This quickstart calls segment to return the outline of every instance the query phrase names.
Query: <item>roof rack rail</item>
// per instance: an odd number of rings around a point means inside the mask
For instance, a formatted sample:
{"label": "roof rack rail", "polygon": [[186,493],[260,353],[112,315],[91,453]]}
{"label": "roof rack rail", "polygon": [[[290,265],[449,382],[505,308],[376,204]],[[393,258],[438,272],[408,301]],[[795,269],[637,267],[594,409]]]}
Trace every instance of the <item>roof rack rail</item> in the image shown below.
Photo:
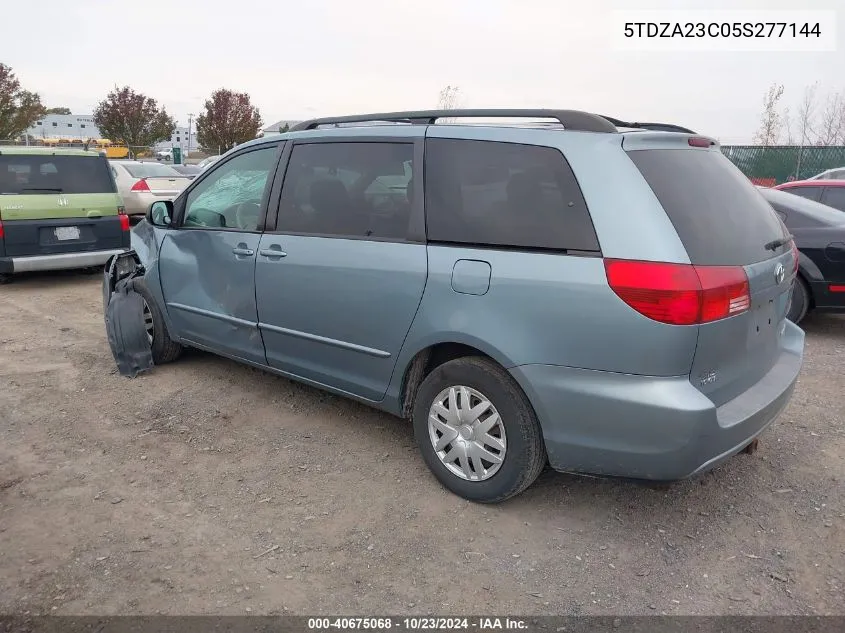
{"label": "roof rack rail", "polygon": [[656,131],[679,132],[681,133],[696,134],[696,132],[684,127],[673,124],[652,122],[628,122],[610,117],[604,116],[602,117],[618,128],[623,128],[642,129]]}
{"label": "roof rack rail", "polygon": [[435,110],[407,111],[319,118],[303,121],[292,126],[289,131],[313,130],[322,125],[335,125],[361,123],[397,123],[431,125],[441,118],[537,118],[554,119],[566,129],[580,131],[607,133],[617,133],[619,128],[630,128],[696,134],[692,130],[675,124],[657,123],[627,122],[614,118],[576,110],[532,109],[453,109],[449,110]]}
{"label": "roof rack rail", "polygon": [[615,126],[608,118],[587,112],[574,110],[530,109],[452,109],[450,110],[432,110],[412,111],[320,118],[304,121],[293,126],[289,131],[313,130],[322,125],[336,125],[350,123],[382,122],[430,125],[443,118],[545,118],[556,119],[565,129],[606,133],[614,133],[618,131]]}

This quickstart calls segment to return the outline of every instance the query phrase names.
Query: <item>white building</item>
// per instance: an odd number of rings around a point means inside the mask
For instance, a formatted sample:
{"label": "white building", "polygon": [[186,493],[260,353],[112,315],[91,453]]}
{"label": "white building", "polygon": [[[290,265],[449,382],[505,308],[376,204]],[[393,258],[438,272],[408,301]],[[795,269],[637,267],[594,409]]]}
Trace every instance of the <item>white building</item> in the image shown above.
{"label": "white building", "polygon": [[177,147],[181,148],[184,155],[199,148],[196,139],[196,128],[192,125],[190,131],[188,127],[177,126],[172,134],[171,139],[159,142],[155,146],[155,151]]}
{"label": "white building", "polygon": [[97,139],[102,138],[99,130],[93,121],[92,115],[74,115],[48,114],[25,132],[36,139],[52,138],[85,139]]}

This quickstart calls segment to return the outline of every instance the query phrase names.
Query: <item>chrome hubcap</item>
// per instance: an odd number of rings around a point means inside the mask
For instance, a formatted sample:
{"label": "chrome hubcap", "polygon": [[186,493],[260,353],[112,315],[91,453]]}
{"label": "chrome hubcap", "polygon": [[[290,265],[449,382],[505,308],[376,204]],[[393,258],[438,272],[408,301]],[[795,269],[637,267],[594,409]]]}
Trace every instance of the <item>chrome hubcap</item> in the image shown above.
{"label": "chrome hubcap", "polygon": [[470,481],[483,481],[493,476],[500,468],[504,460],[507,448],[505,429],[500,416],[490,400],[476,390],[465,386],[454,386],[443,390],[435,398],[429,412],[428,425],[430,440],[438,457],[446,468],[459,478]]}
{"label": "chrome hubcap", "polygon": [[151,311],[146,301],[144,299],[143,304],[143,316],[145,330],[149,341],[152,345],[154,330],[153,320],[152,316]]}

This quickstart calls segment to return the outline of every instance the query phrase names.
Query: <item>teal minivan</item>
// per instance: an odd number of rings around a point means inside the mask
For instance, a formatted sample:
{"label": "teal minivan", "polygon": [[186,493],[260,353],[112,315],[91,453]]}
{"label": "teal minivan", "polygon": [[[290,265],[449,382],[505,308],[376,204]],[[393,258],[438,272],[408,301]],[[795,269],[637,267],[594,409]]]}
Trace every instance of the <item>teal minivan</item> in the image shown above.
{"label": "teal minivan", "polygon": [[126,251],[130,243],[130,224],[105,155],[84,149],[6,146],[0,148],[0,283],[9,282],[15,273],[32,271],[83,268],[101,266],[113,255]]}

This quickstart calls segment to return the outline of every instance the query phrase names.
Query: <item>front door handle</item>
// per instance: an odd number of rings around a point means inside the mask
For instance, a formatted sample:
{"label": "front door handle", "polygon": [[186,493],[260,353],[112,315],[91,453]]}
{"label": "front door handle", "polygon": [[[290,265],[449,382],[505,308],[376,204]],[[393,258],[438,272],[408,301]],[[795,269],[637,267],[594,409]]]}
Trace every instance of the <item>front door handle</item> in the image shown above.
{"label": "front door handle", "polygon": [[281,250],[280,246],[274,245],[275,247],[268,248],[259,250],[259,255],[269,258],[274,259],[286,257],[287,253]]}
{"label": "front door handle", "polygon": [[236,247],[231,251],[237,256],[254,256],[254,250],[246,248],[240,247]]}

